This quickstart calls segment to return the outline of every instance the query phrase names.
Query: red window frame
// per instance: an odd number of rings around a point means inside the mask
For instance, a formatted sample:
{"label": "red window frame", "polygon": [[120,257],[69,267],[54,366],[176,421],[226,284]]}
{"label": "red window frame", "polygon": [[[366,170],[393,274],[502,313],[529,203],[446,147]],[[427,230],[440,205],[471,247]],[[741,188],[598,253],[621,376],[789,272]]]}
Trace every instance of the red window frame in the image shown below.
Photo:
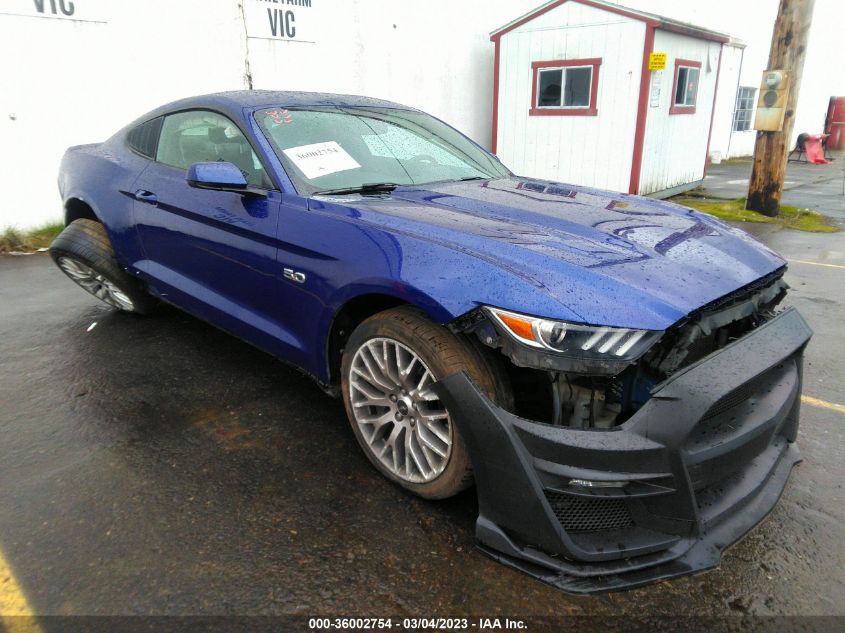
{"label": "red window frame", "polygon": [[[682,114],[694,114],[696,110],[701,79],[701,71],[702,63],[699,61],[675,58],[674,76],[670,96],[670,106],[669,115]],[[696,85],[696,91],[693,105],[679,105],[675,103],[675,98],[677,93],[679,70],[682,67],[698,69],[698,81]]]}
{"label": "red window frame", "polygon": [[[580,59],[538,61],[532,62],[532,90],[531,103],[529,111],[529,116],[597,116],[597,97],[599,77],[599,69],[603,58],[586,58]],[[541,108],[537,107],[537,94],[539,75],[539,70],[553,69],[565,67],[592,67],[592,72],[589,105],[585,107],[567,107],[553,108],[545,107]]]}

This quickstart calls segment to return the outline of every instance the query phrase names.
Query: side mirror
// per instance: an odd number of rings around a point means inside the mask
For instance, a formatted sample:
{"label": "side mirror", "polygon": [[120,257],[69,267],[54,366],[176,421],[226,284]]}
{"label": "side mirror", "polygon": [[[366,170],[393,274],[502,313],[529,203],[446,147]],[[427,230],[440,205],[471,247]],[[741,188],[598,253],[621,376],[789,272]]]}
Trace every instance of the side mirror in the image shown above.
{"label": "side mirror", "polygon": [[200,162],[192,164],[187,171],[186,180],[191,187],[247,194],[266,195],[263,190],[249,187],[246,179],[241,171],[233,163],[219,161],[217,162]]}

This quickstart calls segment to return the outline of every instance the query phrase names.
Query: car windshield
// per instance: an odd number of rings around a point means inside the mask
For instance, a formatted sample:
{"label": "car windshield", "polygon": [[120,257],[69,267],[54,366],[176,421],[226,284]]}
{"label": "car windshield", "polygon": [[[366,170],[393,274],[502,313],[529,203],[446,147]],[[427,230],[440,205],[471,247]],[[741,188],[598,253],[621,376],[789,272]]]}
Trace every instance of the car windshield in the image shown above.
{"label": "car windshield", "polygon": [[427,114],[409,110],[374,107],[333,107],[273,108],[256,111],[255,117],[299,193],[305,195],[340,189],[354,189],[374,184],[403,185],[419,185],[437,182],[504,177],[509,173],[498,161],[455,130]]}

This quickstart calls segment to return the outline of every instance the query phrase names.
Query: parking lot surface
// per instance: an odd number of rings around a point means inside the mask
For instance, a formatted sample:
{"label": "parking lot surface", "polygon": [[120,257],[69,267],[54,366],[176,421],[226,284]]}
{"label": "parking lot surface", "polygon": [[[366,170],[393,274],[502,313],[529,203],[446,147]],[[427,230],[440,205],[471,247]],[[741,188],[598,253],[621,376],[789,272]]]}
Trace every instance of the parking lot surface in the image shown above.
{"label": "parking lot surface", "polygon": [[[833,161],[827,164],[820,165],[798,162],[788,162],[786,169],[784,187],[781,199],[783,204],[814,210],[829,216],[840,222],[845,221],[845,152],[835,152]],[[708,197],[731,199],[747,197],[749,180],[752,168],[751,160],[736,159],[731,161],[708,165],[707,172],[702,187]]]}
{"label": "parking lot surface", "polygon": [[74,287],[45,256],[0,257],[0,558],[32,612],[42,615],[243,615],[549,615],[845,615],[845,414],[834,405],[845,403],[845,327],[845,234],[820,235],[765,229],[762,239],[790,259],[791,299],[816,332],[806,355],[805,394],[818,402],[803,407],[799,441],[805,461],[794,472],[782,500],[768,520],[727,553],[720,570],[621,593],[577,598],[561,593],[487,559],[472,546],[476,504],[472,491],[446,502],[426,502],[409,496],[377,475],[356,445],[340,401],[327,397],[307,377],[240,341],[174,309],[146,319],[115,313]]}

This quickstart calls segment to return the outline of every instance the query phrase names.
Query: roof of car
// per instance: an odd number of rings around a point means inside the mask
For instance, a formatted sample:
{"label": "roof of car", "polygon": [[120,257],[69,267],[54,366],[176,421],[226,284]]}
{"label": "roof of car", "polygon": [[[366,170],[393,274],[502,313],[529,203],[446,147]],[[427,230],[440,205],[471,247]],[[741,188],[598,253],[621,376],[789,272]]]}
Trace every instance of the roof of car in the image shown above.
{"label": "roof of car", "polygon": [[218,111],[234,119],[243,118],[244,108],[281,107],[332,106],[363,107],[380,107],[412,110],[416,109],[393,102],[364,96],[313,92],[257,90],[239,90],[205,94],[185,98],[162,105],[136,119],[117,132],[115,136],[122,136],[141,123],[172,112],[195,109],[209,109]]}
{"label": "roof of car", "polygon": [[197,107],[214,107],[231,111],[245,107],[280,106],[288,107],[326,105],[345,106],[373,106],[410,109],[403,105],[388,101],[364,96],[327,93],[260,90],[241,90],[207,94],[191,97],[170,103],[156,110],[158,111],[169,111]]}

